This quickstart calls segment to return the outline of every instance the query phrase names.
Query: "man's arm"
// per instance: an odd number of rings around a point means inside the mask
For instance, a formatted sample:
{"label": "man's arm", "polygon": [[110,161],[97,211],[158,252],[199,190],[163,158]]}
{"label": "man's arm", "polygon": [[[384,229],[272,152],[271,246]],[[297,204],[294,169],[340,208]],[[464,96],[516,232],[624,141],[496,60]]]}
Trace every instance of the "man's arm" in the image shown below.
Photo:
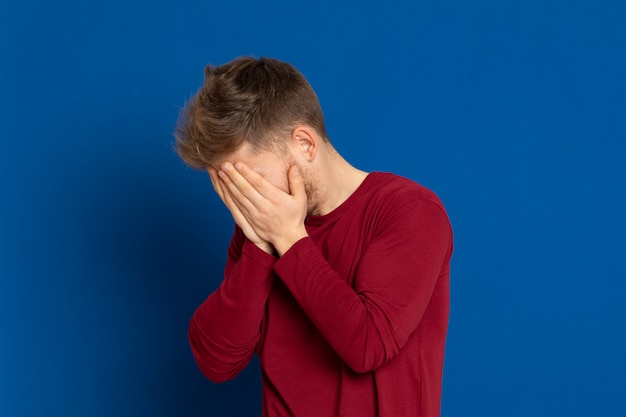
{"label": "man's arm", "polygon": [[225,270],[225,277],[219,288],[209,296],[194,314],[190,322],[188,335],[193,354],[199,368],[207,378],[215,382],[221,382],[234,378],[250,361],[260,336],[260,329],[266,302],[273,283],[272,268],[276,258],[264,252],[245,238],[241,229],[237,227],[229,251],[229,256]]}
{"label": "man's arm", "polygon": [[[237,200],[248,222],[260,236],[274,245],[281,257],[273,267],[311,319],[336,351],[353,370],[360,372],[370,371],[384,364],[396,355],[419,324],[452,251],[452,234],[447,215],[439,205],[431,201],[400,201],[397,209],[388,214],[384,227],[367,248],[361,259],[353,288],[347,282],[347,277],[338,276],[309,238],[299,232],[303,219],[299,213],[300,201],[274,187],[243,164],[225,164],[221,176],[233,199]],[[299,176],[294,174],[292,169],[289,174],[290,188],[298,197],[301,184]]]}
{"label": "man's arm", "polygon": [[[390,217],[376,238],[367,246],[359,263],[353,286],[348,285],[347,278],[334,271],[310,238],[301,239],[276,262],[274,269],[322,334],[348,366],[356,372],[372,371],[383,365],[399,353],[411,334],[417,329],[438,285],[447,285],[439,280],[441,275],[448,273],[447,267],[452,249],[452,236],[447,216],[439,206],[429,200],[403,205]],[[446,318],[442,317],[441,327],[447,326]]]}
{"label": "man's arm", "polygon": [[260,336],[260,328],[266,302],[273,283],[272,270],[276,258],[270,254],[273,250],[270,244],[257,237],[238,212],[228,194],[224,193],[214,170],[210,171],[211,179],[218,194],[230,210],[238,224],[229,247],[224,279],[219,288],[197,309],[190,322],[188,336],[195,359],[200,369],[206,377],[215,382],[221,382],[233,378],[249,363]]}

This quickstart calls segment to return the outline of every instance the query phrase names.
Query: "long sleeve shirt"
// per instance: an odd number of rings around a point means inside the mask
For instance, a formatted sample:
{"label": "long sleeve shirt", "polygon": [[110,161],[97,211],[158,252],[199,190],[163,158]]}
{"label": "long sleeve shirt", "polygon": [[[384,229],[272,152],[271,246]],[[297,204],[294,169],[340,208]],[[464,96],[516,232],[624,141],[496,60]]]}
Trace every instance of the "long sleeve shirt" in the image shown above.
{"label": "long sleeve shirt", "polygon": [[305,222],[309,236],[300,240],[279,258],[266,253],[247,240],[237,226],[230,245],[223,283],[196,311],[190,323],[189,338],[198,367],[209,379],[218,382],[233,378],[246,366],[255,352],[259,355],[262,374],[263,417],[371,417],[431,417],[439,415],[444,351],[449,311],[449,266],[453,247],[451,227],[443,205],[434,193],[413,181],[388,173],[371,173],[346,201],[326,216],[309,216]]}

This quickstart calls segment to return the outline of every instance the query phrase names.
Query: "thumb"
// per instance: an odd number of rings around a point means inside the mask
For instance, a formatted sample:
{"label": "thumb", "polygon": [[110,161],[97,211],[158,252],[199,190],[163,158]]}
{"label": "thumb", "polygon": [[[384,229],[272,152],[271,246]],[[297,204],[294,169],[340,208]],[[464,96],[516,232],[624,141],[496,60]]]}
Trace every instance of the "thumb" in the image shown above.
{"label": "thumb", "polygon": [[306,192],[303,179],[299,169],[295,164],[294,166],[290,167],[288,175],[289,185],[290,194],[296,198],[302,198],[306,199]]}

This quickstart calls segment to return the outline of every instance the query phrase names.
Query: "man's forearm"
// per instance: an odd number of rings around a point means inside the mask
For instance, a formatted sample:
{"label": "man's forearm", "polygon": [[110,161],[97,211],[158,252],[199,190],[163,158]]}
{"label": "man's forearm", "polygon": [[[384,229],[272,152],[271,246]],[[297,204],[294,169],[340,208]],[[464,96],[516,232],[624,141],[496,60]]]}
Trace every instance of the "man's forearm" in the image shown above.
{"label": "man's forearm", "polygon": [[276,258],[265,253],[249,241],[245,241],[241,253],[241,257],[235,262],[230,259],[226,269],[226,276],[220,287],[205,300],[192,317],[189,328],[189,340],[198,366],[210,380],[221,381],[234,377],[249,361],[259,337],[260,325],[263,318],[265,306],[273,281],[272,267]]}

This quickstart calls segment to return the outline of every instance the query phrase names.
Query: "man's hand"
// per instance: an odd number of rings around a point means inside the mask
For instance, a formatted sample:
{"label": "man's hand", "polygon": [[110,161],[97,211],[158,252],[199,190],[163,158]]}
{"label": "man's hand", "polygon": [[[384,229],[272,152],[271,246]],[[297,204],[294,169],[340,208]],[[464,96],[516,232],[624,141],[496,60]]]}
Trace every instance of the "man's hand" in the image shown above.
{"label": "man's hand", "polygon": [[272,244],[260,238],[245,218],[224,182],[219,178],[218,171],[213,168],[208,168],[209,175],[215,191],[229,210],[234,220],[241,229],[246,237],[253,243],[268,254],[274,254],[274,249]]}
{"label": "man's hand", "polygon": [[218,174],[222,182],[220,186],[224,195],[223,199],[239,225],[245,224],[249,228],[250,236],[243,230],[251,241],[251,236],[270,243],[281,256],[296,242],[307,235],[304,223],[307,213],[307,198],[303,180],[296,165],[289,168],[288,176],[290,194],[285,192],[275,186],[242,162],[236,162],[235,165],[227,162],[222,165]]}

